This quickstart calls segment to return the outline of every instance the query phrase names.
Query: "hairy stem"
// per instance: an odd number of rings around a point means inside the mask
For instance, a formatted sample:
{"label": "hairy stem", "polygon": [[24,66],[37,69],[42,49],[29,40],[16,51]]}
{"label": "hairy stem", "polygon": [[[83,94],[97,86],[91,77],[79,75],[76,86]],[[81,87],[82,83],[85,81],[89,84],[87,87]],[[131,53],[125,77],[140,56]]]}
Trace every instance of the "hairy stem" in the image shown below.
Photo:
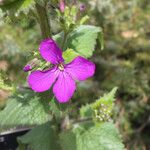
{"label": "hairy stem", "polygon": [[47,13],[47,4],[45,1],[45,4],[43,6],[37,3],[36,4],[35,6],[37,11],[38,16],[38,20],[40,27],[43,39],[45,39],[51,37],[51,30],[49,21]]}

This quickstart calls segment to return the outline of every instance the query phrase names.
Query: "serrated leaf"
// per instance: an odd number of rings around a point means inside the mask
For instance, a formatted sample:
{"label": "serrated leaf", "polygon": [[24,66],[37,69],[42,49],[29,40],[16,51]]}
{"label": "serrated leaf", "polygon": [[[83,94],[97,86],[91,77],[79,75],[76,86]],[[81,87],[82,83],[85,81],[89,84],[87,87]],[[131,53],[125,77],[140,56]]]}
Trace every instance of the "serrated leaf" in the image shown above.
{"label": "serrated leaf", "polygon": [[99,33],[103,31],[100,29],[102,28],[88,25],[81,25],[68,35],[67,41],[65,45],[65,49],[69,48],[74,50],[82,56],[87,57],[87,58],[92,56],[96,43],[96,39],[97,39]]}
{"label": "serrated leaf", "polygon": [[91,106],[93,110],[95,115],[94,114],[94,119],[97,123],[97,121],[100,122],[104,122],[109,121],[111,120],[113,105],[114,107],[115,94],[117,90],[116,86],[115,88],[110,91],[112,92],[110,92],[107,94],[106,94],[91,105]]}
{"label": "serrated leaf", "polygon": [[19,11],[25,11],[26,9],[26,11],[34,4],[34,0],[16,0],[14,1],[10,1],[10,2],[5,4],[5,2],[2,6],[1,4],[0,7],[3,11],[8,11],[6,10],[11,11],[11,13],[15,13]]}
{"label": "serrated leaf", "polygon": [[60,149],[58,141],[58,137],[56,133],[55,129],[51,124],[49,121],[48,123],[38,126],[33,129],[29,132],[23,136],[19,137],[18,140],[22,147],[22,144],[28,145],[28,149],[29,148],[32,150],[58,150]]}
{"label": "serrated leaf", "polygon": [[[91,149],[98,150],[123,150],[124,148],[124,144],[123,146],[122,141],[118,132],[118,131],[112,123],[103,123],[98,126],[94,126],[87,130],[85,130],[81,127],[79,126],[73,129],[69,134],[64,132],[60,136],[61,143],[63,150],[70,150],[70,147],[74,147],[74,149],[72,150],[93,150]],[[75,136],[76,138],[73,137]]]}
{"label": "serrated leaf", "polygon": [[88,104],[86,105],[81,107],[80,110],[80,116],[83,117],[92,117],[93,113],[93,111],[90,104]]}
{"label": "serrated leaf", "polygon": [[100,97],[97,101],[93,103],[93,107],[95,108],[101,104],[108,104],[112,105],[114,100],[115,100],[115,94],[117,90],[117,87],[113,88],[109,93],[103,95],[105,96]]}
{"label": "serrated leaf", "polygon": [[62,150],[77,150],[76,143],[76,135],[71,131],[67,131],[60,134],[60,142],[62,146]]}
{"label": "serrated leaf", "polygon": [[32,91],[26,90],[25,92],[24,90],[24,94],[19,94],[11,98],[9,98],[6,107],[5,106],[4,110],[0,111],[0,130],[3,130],[18,126],[28,126],[32,125],[41,124],[47,122],[50,118],[49,112],[49,108],[48,101],[46,100],[41,99],[40,97],[35,95]]}
{"label": "serrated leaf", "polygon": [[67,49],[64,53],[63,51],[63,57],[65,61],[65,63],[68,63],[72,61],[75,57],[79,56],[79,54],[71,49]]}

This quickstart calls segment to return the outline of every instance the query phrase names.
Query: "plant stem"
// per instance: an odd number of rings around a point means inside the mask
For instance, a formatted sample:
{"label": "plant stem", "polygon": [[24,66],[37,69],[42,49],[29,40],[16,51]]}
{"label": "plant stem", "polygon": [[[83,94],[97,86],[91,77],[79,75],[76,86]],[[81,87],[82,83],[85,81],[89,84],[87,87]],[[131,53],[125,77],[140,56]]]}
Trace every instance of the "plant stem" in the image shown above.
{"label": "plant stem", "polygon": [[67,38],[68,33],[66,32],[64,32],[63,40],[62,44],[62,48],[64,51],[64,48]]}
{"label": "plant stem", "polygon": [[50,25],[47,13],[47,3],[45,2],[43,6],[37,3],[35,5],[37,12],[38,16],[38,20],[40,27],[43,39],[45,39],[51,37],[51,32]]}

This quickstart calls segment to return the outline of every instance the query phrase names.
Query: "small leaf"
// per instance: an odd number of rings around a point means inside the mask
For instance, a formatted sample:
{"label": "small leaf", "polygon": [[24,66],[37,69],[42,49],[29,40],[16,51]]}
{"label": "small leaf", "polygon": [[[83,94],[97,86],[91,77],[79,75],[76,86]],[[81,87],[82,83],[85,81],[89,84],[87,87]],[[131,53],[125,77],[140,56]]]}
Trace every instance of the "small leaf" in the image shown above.
{"label": "small leaf", "polygon": [[83,25],[88,19],[89,21],[89,16],[87,15],[83,17],[82,17],[79,23],[81,25]]}
{"label": "small leaf", "polygon": [[64,53],[63,51],[63,57],[66,63],[68,63],[72,61],[75,57],[79,56],[79,54],[71,49],[67,49]]}
{"label": "small leaf", "polygon": [[115,94],[117,90],[117,87],[113,88],[109,93],[103,95],[105,96],[101,97],[100,96],[100,100],[99,98],[96,102],[93,103],[93,108],[95,108],[100,104],[113,104],[113,102],[115,99]]}
{"label": "small leaf", "polygon": [[113,90],[112,88],[112,91],[107,94],[106,94],[102,97],[92,104],[92,107],[95,114],[94,120],[103,122],[104,121],[109,121],[111,120],[112,112],[113,107],[115,98],[114,99],[115,95],[115,94],[117,90],[116,86]]}
{"label": "small leaf", "polygon": [[21,144],[28,145],[28,149],[29,148],[32,150],[58,150],[60,149],[58,141],[58,137],[55,129],[51,124],[49,121],[48,123],[46,123],[42,125],[36,127],[26,134],[18,138],[18,140],[21,146],[23,145]]}

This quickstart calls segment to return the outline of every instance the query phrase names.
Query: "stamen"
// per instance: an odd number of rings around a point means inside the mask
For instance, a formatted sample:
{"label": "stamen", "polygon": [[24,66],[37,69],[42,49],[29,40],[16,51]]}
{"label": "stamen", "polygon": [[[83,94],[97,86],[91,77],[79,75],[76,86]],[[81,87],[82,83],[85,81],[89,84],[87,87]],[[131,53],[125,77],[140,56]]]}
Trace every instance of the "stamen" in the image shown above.
{"label": "stamen", "polygon": [[59,70],[63,71],[64,69],[64,68],[63,64],[59,64],[58,66]]}

